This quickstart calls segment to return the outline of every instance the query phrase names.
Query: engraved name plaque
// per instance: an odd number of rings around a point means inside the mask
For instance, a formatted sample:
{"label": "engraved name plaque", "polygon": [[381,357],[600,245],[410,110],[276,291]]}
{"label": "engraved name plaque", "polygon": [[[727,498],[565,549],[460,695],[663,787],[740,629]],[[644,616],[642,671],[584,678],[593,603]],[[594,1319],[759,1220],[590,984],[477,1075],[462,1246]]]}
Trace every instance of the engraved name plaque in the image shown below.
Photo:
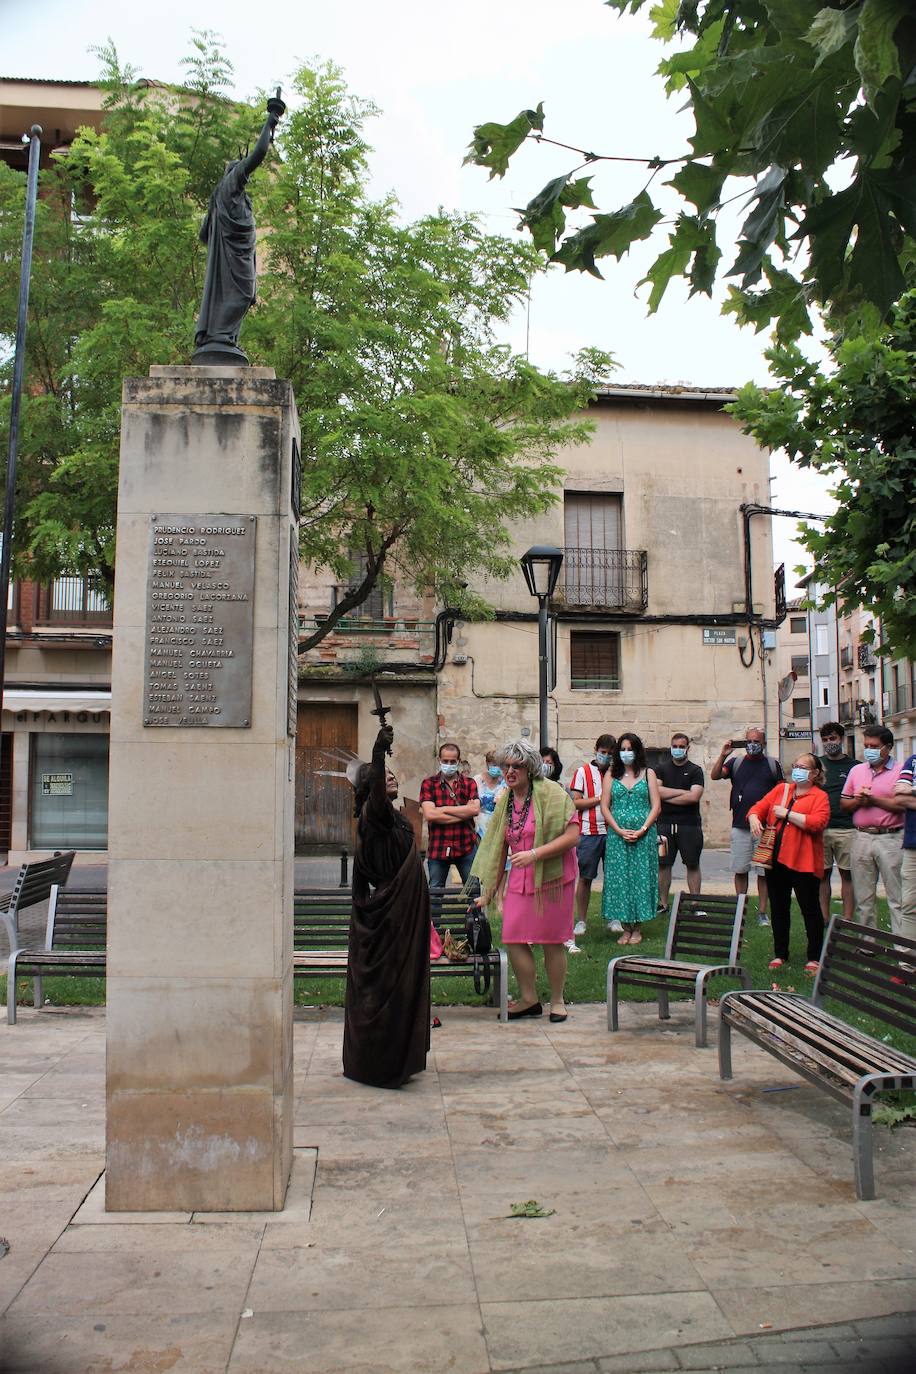
{"label": "engraved name plaque", "polygon": [[150,518],[150,540],[147,579],[143,721],[148,727],[250,727],[253,665],[253,616],[256,516],[191,516],[159,514]]}

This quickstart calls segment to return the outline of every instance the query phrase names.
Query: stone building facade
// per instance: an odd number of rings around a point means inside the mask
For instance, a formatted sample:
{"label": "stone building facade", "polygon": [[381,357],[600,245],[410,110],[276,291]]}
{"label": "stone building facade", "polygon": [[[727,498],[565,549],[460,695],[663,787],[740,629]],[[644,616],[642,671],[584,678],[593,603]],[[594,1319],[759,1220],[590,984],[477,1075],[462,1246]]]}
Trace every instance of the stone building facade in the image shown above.
{"label": "stone building facade", "polygon": [[[773,622],[775,605],[770,518],[749,518],[741,507],[768,505],[768,458],[723,410],[732,393],[689,388],[605,387],[591,411],[596,430],[592,443],[559,455],[565,474],[561,499],[549,513],[512,529],[518,555],[537,542],[557,545],[565,556],[553,609],[556,614],[556,682],[549,699],[550,740],[565,763],[564,778],[590,751],[599,732],[632,729],[642,737],[655,759],[666,750],[673,729],[685,730],[692,739],[691,757],[707,770],[725,738],[741,737],[747,724],[765,723],[775,732],[759,626],[748,632],[747,591],[749,580],[752,616]],[[537,740],[537,630],[534,604],[520,573],[506,583],[474,585],[495,605],[495,621],[457,626],[438,685],[439,739],[457,739],[476,769],[486,748],[522,731]],[[710,784],[702,803],[708,842],[724,843],[728,832],[727,789]]]}
{"label": "stone building facade", "polygon": [[916,751],[916,665],[909,660],[880,654],[875,646],[881,641],[881,626],[869,612],[861,609],[847,610],[841,605],[823,606],[823,589],[812,572],[798,584],[805,596],[788,604],[786,619],[777,631],[776,681],[782,680],[793,669],[797,675],[790,698],[778,703],[774,684],[773,702],[780,719],[781,757],[785,765],[810,741],[820,753],[819,727],[828,721],[839,720],[845,727],[847,752],[860,755],[865,726],[884,723],[895,735],[895,756],[901,760]]}

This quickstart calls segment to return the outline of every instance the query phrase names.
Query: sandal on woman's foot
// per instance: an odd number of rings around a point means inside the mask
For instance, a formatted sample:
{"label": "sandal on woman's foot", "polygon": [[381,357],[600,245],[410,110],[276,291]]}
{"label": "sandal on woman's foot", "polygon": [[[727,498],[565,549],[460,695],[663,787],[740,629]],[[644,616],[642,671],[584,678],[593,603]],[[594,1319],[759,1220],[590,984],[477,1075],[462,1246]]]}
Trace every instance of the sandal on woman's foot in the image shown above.
{"label": "sandal on woman's foot", "polygon": [[431,1029],[441,1028],[442,1024],[441,1019],[437,1016],[433,1016],[431,1023]]}
{"label": "sandal on woman's foot", "polygon": [[629,944],[633,945],[637,945],[641,944],[643,938],[640,931],[637,930],[631,933]]}
{"label": "sandal on woman's foot", "polygon": [[815,960],[809,960],[804,967],[804,973],[809,976],[816,976],[819,971],[819,962]]}
{"label": "sandal on woman's foot", "polygon": [[772,971],[780,969],[787,961],[777,957],[768,963],[768,969]]}
{"label": "sandal on woman's foot", "polygon": [[565,1009],[561,1012],[557,1012],[551,1008],[549,1015],[549,1021],[552,1023],[561,1023],[566,1021],[568,1014]]}
{"label": "sandal on woman's foot", "polygon": [[629,931],[625,931],[617,940],[618,945],[628,945],[631,940],[631,935]]}

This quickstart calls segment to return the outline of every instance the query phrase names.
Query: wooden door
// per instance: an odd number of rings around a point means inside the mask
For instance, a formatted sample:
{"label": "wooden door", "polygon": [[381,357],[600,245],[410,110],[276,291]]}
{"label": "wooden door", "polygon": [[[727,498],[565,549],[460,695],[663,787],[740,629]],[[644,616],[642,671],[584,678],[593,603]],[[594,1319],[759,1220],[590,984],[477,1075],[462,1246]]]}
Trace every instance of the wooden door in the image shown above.
{"label": "wooden door", "polygon": [[358,709],[356,705],[299,703],[297,719],[295,794],[295,852],[299,854],[324,849],[353,848],[353,791],[346,779],[328,774],[343,771],[344,765],[333,751],[356,751],[358,738]]}

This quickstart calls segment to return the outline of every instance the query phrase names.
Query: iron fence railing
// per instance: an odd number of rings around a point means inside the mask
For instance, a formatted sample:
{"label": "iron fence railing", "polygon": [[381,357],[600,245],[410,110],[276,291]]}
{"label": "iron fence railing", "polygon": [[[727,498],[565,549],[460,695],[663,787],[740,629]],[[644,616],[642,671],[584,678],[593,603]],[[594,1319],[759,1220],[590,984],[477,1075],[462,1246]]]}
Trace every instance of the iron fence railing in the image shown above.
{"label": "iron fence railing", "polygon": [[643,550],[630,550],[565,547],[561,583],[554,600],[570,607],[625,611],[635,613],[645,611],[648,605],[647,553]]}
{"label": "iron fence railing", "polygon": [[913,687],[909,684],[900,684],[896,688],[892,687],[889,692],[889,707],[888,714],[893,715],[905,713],[913,709],[914,699]]}
{"label": "iron fence railing", "polygon": [[113,621],[112,607],[100,579],[92,577],[64,576],[39,589],[36,620],[40,623],[50,625],[111,625]]}

